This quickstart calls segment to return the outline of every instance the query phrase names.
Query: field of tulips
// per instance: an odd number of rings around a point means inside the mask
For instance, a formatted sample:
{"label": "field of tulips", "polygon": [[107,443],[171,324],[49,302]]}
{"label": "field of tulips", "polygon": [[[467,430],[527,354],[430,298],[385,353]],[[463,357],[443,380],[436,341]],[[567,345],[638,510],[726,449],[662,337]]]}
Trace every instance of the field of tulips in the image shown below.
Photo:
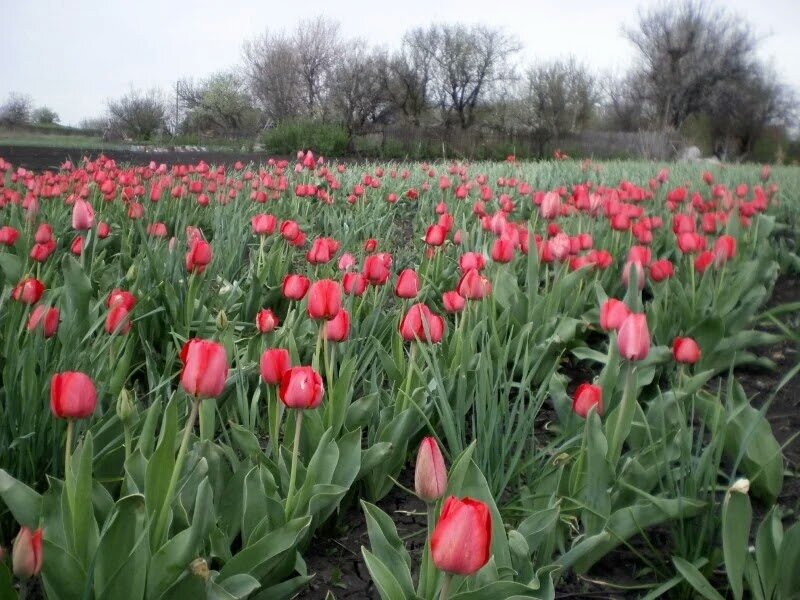
{"label": "field of tulips", "polygon": [[[472,600],[573,597],[596,590],[645,597],[795,599],[800,589],[800,529],[792,500],[780,495],[795,466],[783,457],[796,432],[776,436],[768,416],[774,397],[795,383],[799,297],[769,300],[799,273],[800,173],[797,168],[681,165],[560,161],[539,163],[340,164],[300,151],[296,161],[272,160],[262,165],[122,165],[103,157],[36,173],[0,161],[0,597],[66,600],[354,598]],[[755,397],[739,379],[774,368],[774,348],[786,359],[769,389]],[[342,539],[361,529],[363,544],[341,560]]]}

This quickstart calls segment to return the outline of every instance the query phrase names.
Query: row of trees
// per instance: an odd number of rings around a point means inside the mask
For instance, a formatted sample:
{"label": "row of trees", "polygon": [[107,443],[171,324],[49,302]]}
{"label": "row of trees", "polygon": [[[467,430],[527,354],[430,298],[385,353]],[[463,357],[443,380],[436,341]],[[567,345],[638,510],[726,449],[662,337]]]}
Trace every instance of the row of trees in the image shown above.
{"label": "row of trees", "polygon": [[344,38],[337,22],[321,17],[300,22],[293,31],[268,31],[243,45],[243,63],[229,72],[215,74],[203,80],[180,80],[169,100],[159,92],[132,92],[108,103],[105,127],[138,139],[148,139],[159,131],[225,137],[253,137],[260,131],[290,122],[309,121],[341,124],[351,141],[366,133],[396,129],[492,132],[531,140],[543,154],[548,144],[587,128],[621,131],[684,131],[688,124],[702,122],[717,154],[747,155],[768,126],[788,127],[794,121],[796,101],[791,89],[780,82],[772,67],[755,57],[759,40],[750,24],[723,9],[693,0],[677,0],[640,13],[636,23],[622,31],[637,52],[632,70],[619,77],[596,74],[572,57],[523,67],[518,61],[521,43],[501,29],[481,25],[437,24],[406,31],[398,48],[392,51]]}
{"label": "row of trees", "polygon": [[9,127],[32,124],[39,125],[53,125],[59,123],[59,117],[57,113],[48,107],[45,106],[34,108],[33,100],[29,96],[12,92],[0,107],[0,124]]}

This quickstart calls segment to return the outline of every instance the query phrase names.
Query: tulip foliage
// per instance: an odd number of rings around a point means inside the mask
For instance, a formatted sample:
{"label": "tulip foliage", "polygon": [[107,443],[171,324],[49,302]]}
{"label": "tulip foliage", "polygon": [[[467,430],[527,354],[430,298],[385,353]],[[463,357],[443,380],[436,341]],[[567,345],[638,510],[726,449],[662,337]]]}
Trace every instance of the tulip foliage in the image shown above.
{"label": "tulip foliage", "polygon": [[[296,162],[272,159],[262,165],[121,165],[103,156],[39,173],[0,162],[0,596],[9,598],[40,585],[49,599],[251,598],[261,600],[300,597],[314,576],[304,559],[315,544],[329,543],[337,524],[363,512],[370,543],[361,554],[382,598],[552,598],[565,572],[587,573],[610,552],[648,538],[653,527],[670,537],[673,560],[649,561],[641,587],[706,591],[715,574],[725,570],[732,595],[771,598],[794,583],[775,574],[776,559],[743,556],[747,536],[731,515],[746,514],[742,494],[773,504],[782,490],[785,463],[769,422],[736,381],[736,368],[772,366],[757,350],[784,338],[757,328],[780,271],[800,262],[784,240],[797,213],[798,175],[788,168],[728,167],[708,178],[694,165],[677,165],[651,178],[652,164],[541,163],[333,164],[304,151]],[[428,509],[422,556],[412,556],[380,501],[403,479],[416,454],[415,492]],[[777,507],[768,516],[757,544],[769,555],[797,536],[795,527],[780,541]],[[719,496],[741,477],[748,490]]]}

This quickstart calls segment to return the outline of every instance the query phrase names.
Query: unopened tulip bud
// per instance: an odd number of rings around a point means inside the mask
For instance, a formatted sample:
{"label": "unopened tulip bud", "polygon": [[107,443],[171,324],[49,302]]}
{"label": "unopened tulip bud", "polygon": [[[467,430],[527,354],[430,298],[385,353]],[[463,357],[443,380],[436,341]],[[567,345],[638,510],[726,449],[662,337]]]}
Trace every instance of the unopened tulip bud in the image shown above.
{"label": "unopened tulip bud", "polygon": [[38,575],[42,567],[42,537],[43,533],[42,528],[32,531],[27,527],[22,527],[17,537],[14,542],[12,552],[12,564],[14,575],[21,579],[25,580]]}
{"label": "unopened tulip bud", "polygon": [[435,438],[425,436],[419,448],[415,468],[415,491],[418,497],[428,502],[433,502],[443,496],[447,486],[447,472],[443,456]]}
{"label": "unopened tulip bud", "polygon": [[219,331],[223,331],[227,329],[229,322],[229,320],[224,310],[220,310],[216,318],[216,325]]}
{"label": "unopened tulip bud", "polygon": [[132,394],[123,388],[118,396],[116,404],[116,413],[121,422],[125,425],[129,425],[137,414],[136,405],[132,397]]}
{"label": "unopened tulip bud", "polygon": [[136,280],[138,275],[138,270],[135,264],[132,264],[131,266],[126,273],[126,279],[128,282],[132,282]]}

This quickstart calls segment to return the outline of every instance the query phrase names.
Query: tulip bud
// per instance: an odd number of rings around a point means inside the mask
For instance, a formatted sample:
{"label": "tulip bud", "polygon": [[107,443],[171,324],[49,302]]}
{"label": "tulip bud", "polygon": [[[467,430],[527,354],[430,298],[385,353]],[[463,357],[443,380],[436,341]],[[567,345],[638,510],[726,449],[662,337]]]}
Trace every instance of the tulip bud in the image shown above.
{"label": "tulip bud", "polygon": [[586,383],[582,383],[577,389],[574,395],[573,402],[573,411],[584,419],[586,418],[591,408],[594,407],[597,413],[602,416],[604,412],[604,406],[602,396],[602,387]]}
{"label": "tulip bud", "polygon": [[607,331],[618,330],[622,325],[627,316],[631,314],[630,310],[624,302],[613,298],[608,300],[602,305],[600,315],[600,323],[602,328]]}
{"label": "tulip bud", "polygon": [[222,331],[226,330],[229,324],[229,320],[224,310],[220,310],[216,318],[216,325],[218,330]]}
{"label": "tulip bud", "polygon": [[306,366],[292,368],[284,372],[282,376],[279,392],[280,399],[288,408],[303,409],[312,409],[317,407],[321,404],[324,393],[322,378],[312,367]]}
{"label": "tulip bud", "polygon": [[225,347],[216,342],[199,339],[190,339],[184,346],[180,354],[180,358],[184,366],[181,375],[181,385],[189,395],[197,397],[212,398],[218,397],[224,390],[229,368],[227,354]]}
{"label": "tulip bud", "polygon": [[673,343],[673,355],[676,362],[687,364],[696,364],[700,359],[702,354],[699,346],[694,339],[687,337],[676,337]]}
{"label": "tulip bud", "polygon": [[648,356],[651,342],[646,316],[645,314],[637,313],[630,313],[625,319],[620,327],[617,341],[620,354],[629,361],[636,361],[643,360]]}
{"label": "tulip bud", "polygon": [[291,368],[291,358],[288,350],[281,348],[274,348],[265,350],[261,357],[260,366],[260,373],[265,382],[270,385],[280,385],[283,374]]}
{"label": "tulip bud", "polygon": [[428,502],[433,502],[443,496],[447,486],[447,472],[443,456],[435,438],[425,436],[419,448],[415,468],[415,491],[418,497]]}
{"label": "tulip bud", "polygon": [[14,542],[12,552],[12,566],[14,574],[19,578],[25,580],[36,576],[40,573],[42,566],[42,537],[43,533],[42,529],[38,529],[32,532],[28,527],[22,527],[19,532],[17,537]]}
{"label": "tulip bud", "polygon": [[132,282],[136,280],[138,276],[138,270],[136,264],[132,264],[126,273],[126,279],[128,282]]}
{"label": "tulip bud", "polygon": [[132,394],[123,388],[118,396],[116,404],[116,413],[121,422],[126,426],[131,424],[137,414],[136,404],[132,397]]}

